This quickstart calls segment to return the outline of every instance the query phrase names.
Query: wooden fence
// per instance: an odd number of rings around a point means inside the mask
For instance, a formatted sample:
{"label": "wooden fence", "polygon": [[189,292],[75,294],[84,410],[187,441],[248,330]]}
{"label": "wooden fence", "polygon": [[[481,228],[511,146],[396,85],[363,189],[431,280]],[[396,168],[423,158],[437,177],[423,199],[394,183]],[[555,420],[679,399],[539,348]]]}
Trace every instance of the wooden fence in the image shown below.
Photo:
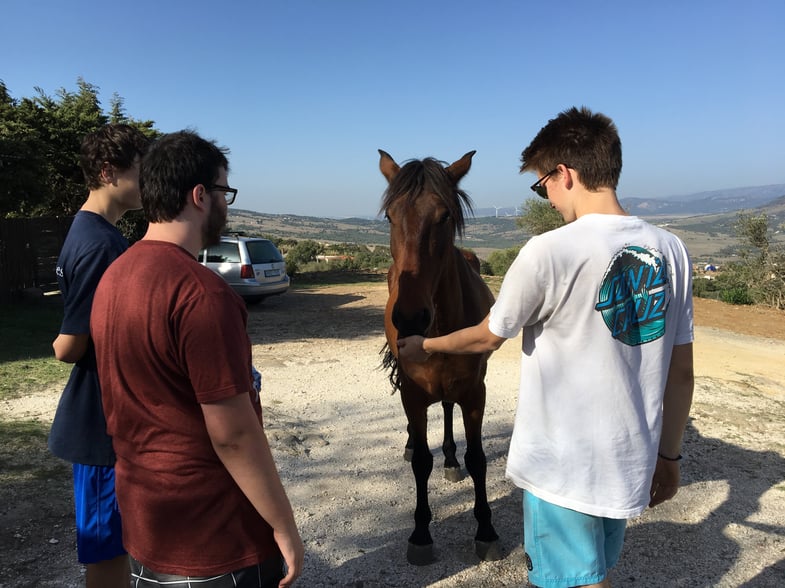
{"label": "wooden fence", "polygon": [[45,293],[57,290],[56,265],[59,253],[73,218],[41,217],[37,218],[22,218],[0,219],[0,300],[10,300],[26,289],[37,289]]}

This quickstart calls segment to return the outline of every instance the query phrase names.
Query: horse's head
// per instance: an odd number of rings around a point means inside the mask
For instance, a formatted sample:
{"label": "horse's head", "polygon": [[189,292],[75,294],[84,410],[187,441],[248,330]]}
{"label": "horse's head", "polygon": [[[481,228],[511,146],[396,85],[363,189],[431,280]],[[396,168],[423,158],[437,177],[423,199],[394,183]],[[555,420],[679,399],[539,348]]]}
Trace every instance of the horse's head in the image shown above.
{"label": "horse's head", "polygon": [[388,278],[390,293],[387,316],[401,336],[416,334],[426,334],[434,323],[436,300],[439,287],[445,288],[443,278],[455,264],[455,236],[463,233],[466,211],[471,211],[471,202],[467,194],[458,188],[459,181],[470,170],[473,150],[447,167],[433,158],[409,161],[401,167],[385,152],[380,150],[380,170],[389,183],[383,199],[382,210],[390,224],[390,247],[393,261]]}

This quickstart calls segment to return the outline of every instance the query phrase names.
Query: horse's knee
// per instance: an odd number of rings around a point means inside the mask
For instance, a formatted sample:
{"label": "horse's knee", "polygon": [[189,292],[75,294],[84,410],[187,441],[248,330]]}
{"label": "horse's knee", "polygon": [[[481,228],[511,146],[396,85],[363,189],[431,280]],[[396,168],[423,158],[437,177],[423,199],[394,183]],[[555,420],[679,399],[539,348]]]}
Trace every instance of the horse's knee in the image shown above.
{"label": "horse's knee", "polygon": [[411,466],[416,478],[423,476],[428,477],[432,471],[434,458],[427,446],[421,445],[417,445],[413,447],[411,462]]}
{"label": "horse's knee", "polygon": [[487,470],[487,461],[486,456],[481,447],[479,448],[472,448],[468,449],[464,457],[467,470],[474,478],[479,475],[484,477]]}

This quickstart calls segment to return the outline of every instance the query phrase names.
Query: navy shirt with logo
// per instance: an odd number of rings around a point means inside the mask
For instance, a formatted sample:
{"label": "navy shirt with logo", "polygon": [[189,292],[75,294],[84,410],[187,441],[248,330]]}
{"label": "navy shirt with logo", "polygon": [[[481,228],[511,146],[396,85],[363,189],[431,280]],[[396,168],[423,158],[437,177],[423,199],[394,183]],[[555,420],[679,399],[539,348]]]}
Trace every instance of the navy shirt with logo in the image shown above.
{"label": "navy shirt with logo", "polygon": [[[99,214],[80,210],[75,216],[58,259],[56,272],[64,306],[64,316],[60,333],[75,335],[90,334],[90,314],[95,290],[104,272],[110,264],[128,248],[128,242],[116,228]],[[75,363],[58,405],[51,429],[48,444],[53,454],[70,462],[88,465],[111,466],[115,461],[111,438],[107,435],[93,343],[91,338],[84,356]]]}

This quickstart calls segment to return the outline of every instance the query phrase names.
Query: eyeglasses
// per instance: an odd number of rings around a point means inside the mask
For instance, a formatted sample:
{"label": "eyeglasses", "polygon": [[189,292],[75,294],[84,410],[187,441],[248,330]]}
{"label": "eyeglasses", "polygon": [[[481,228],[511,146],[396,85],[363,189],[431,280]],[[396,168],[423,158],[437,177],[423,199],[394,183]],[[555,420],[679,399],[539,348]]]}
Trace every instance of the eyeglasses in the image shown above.
{"label": "eyeglasses", "polygon": [[236,198],[239,189],[232,188],[227,186],[217,185],[209,185],[205,187],[210,191],[215,190],[224,192],[224,196],[227,206],[232,205]]}
{"label": "eyeglasses", "polygon": [[539,197],[546,199],[548,198],[547,189],[542,183],[544,181],[551,175],[558,171],[556,168],[538,179],[535,183],[530,186],[530,189],[536,193]]}

